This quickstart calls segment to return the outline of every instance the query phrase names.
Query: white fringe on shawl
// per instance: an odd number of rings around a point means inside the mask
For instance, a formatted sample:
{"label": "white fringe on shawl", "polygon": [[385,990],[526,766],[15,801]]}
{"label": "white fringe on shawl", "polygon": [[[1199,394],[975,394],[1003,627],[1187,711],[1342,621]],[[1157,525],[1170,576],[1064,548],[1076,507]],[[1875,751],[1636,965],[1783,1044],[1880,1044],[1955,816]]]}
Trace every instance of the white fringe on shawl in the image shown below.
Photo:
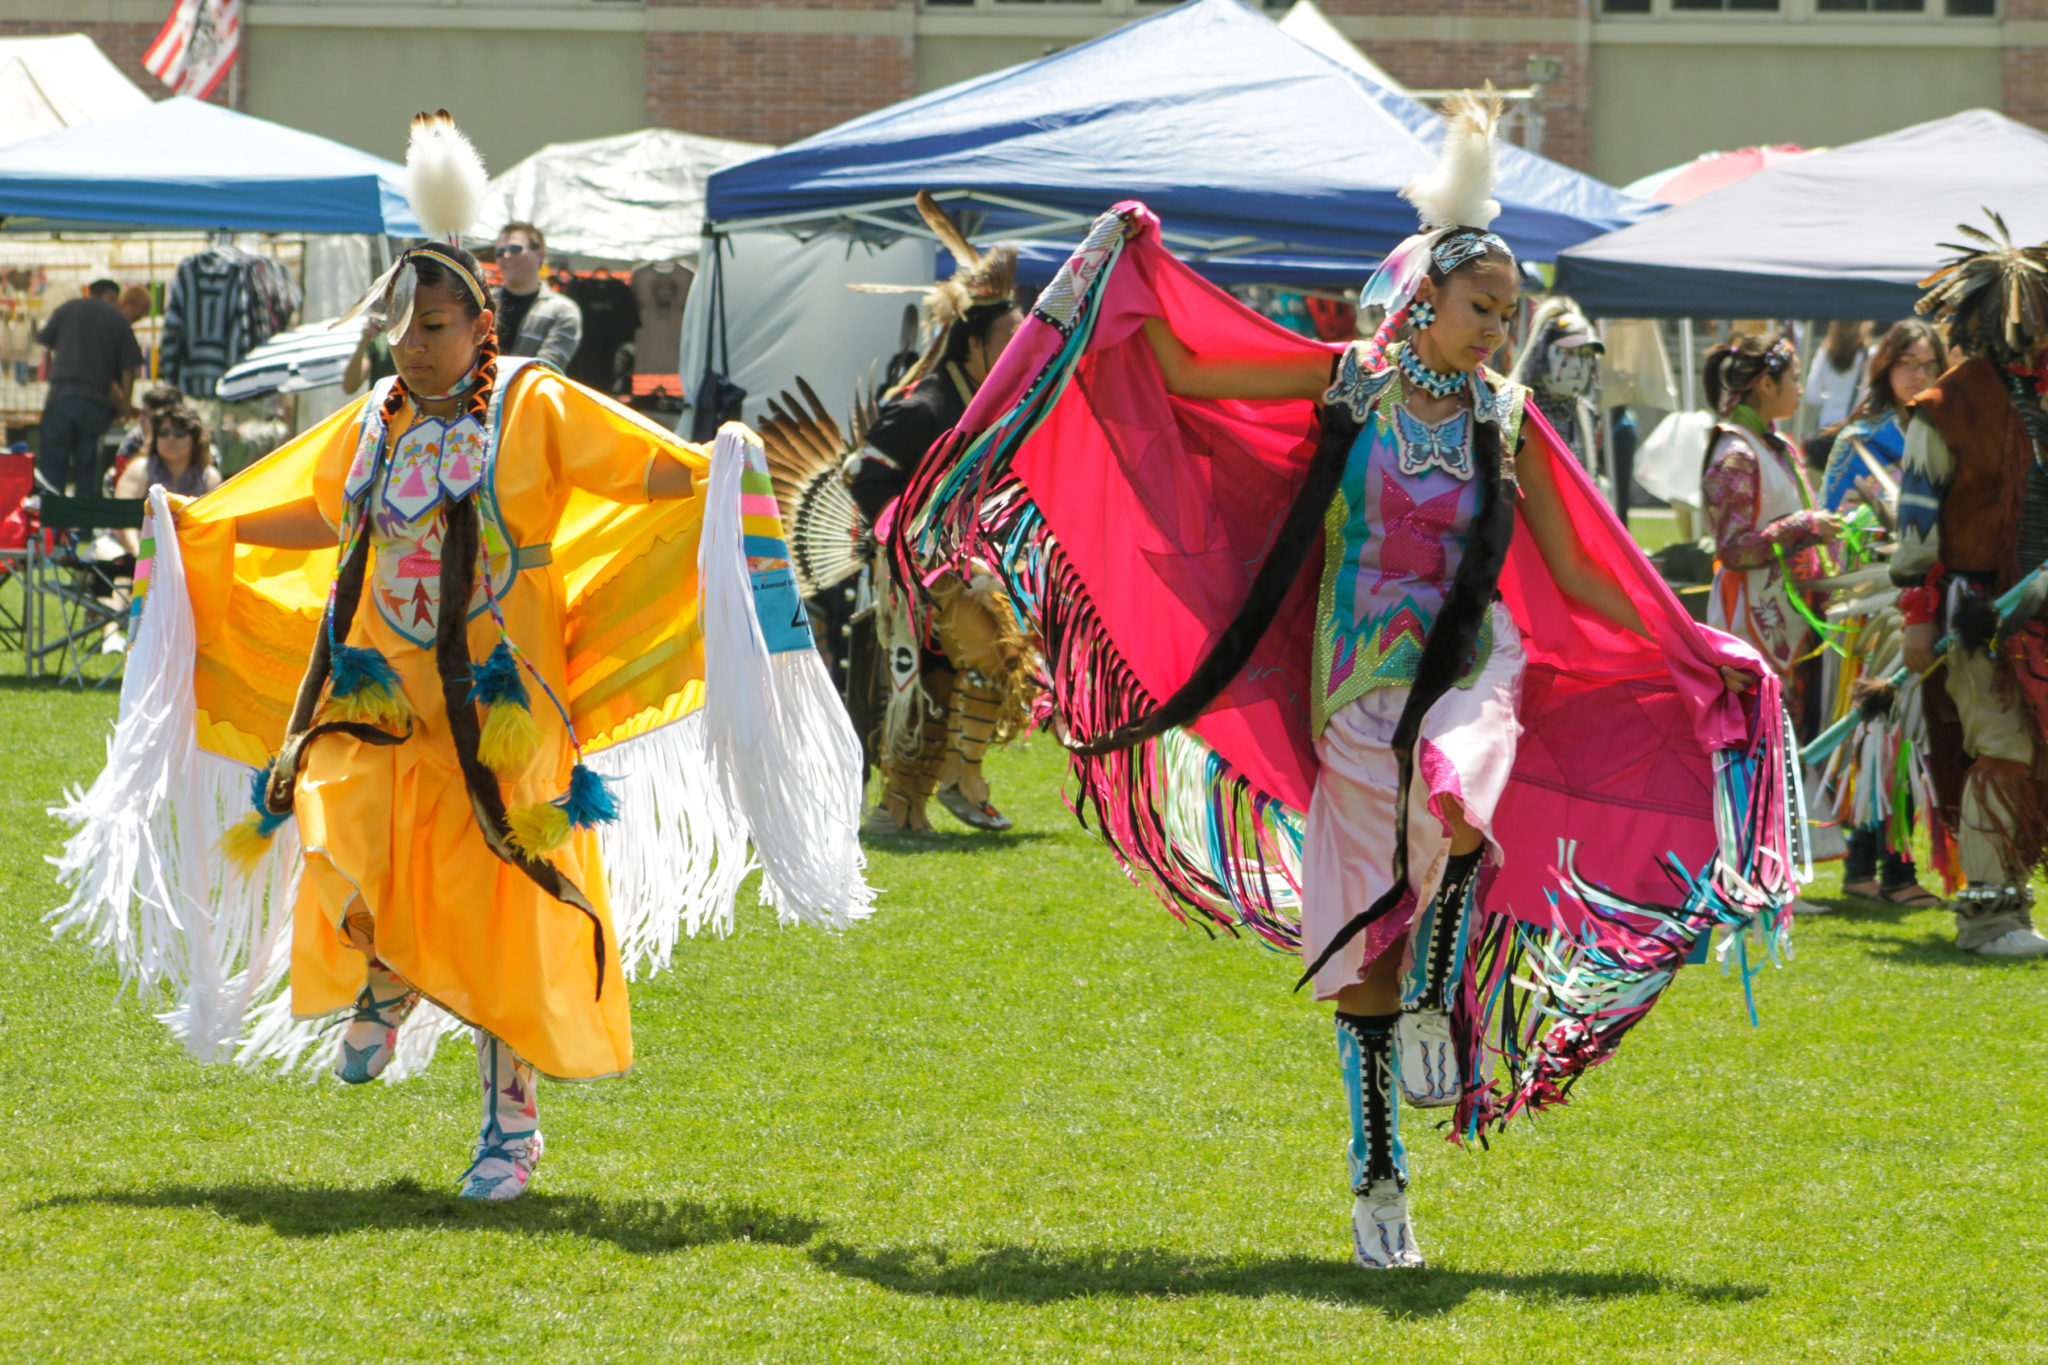
{"label": "white fringe on shawl", "polygon": [[815,647],[770,654],[753,605],[752,585],[742,537],[741,482],[751,445],[764,472],[757,438],[742,425],[728,422],[719,432],[713,450],[710,490],[699,554],[706,675],[705,715],[711,756],[724,791],[746,820],[763,864],[762,903],[774,905],[782,922],[800,921],[839,930],[871,914],[875,891],[866,884],[859,834],[863,785],[861,746]]}
{"label": "white fringe on shawl", "polygon": [[739,885],[757,865],[749,852],[747,826],[720,789],[709,750],[702,709],[658,729],[589,755],[588,765],[614,782],[620,818],[599,828],[599,838],[625,976],[634,981],[643,967],[655,973],[668,966],[681,933],[694,937],[707,926],[720,936],[730,932]]}
{"label": "white fringe on shawl", "polygon": [[[71,897],[47,917],[54,934],[75,934],[116,962],[125,984],[169,1004],[158,1016],[199,1060],[325,1072],[337,1055],[348,1012],[294,1019],[288,975],[300,853],[295,819],[284,822],[254,873],[244,878],[217,850],[223,834],[249,813],[253,768],[203,750],[197,742],[194,624],[173,520],[161,489],[151,489],[154,556],[105,768],[87,791],[74,789],[53,813],[76,827],[54,864]],[[625,975],[666,967],[682,933],[729,932],[739,885],[756,864],[748,853],[749,829],[770,872],[762,896],[782,917],[841,929],[872,912],[857,836],[861,792],[859,744],[815,652],[766,657],[740,542],[739,485],[743,436],[712,485],[705,541],[731,553],[701,555],[706,620],[707,706],[696,713],[591,755],[590,765],[616,780],[622,817],[599,832]],[[441,1037],[466,1025],[424,1000],[400,1030],[396,1055],[381,1079],[397,1082],[426,1068]]]}
{"label": "white fringe on shawl", "polygon": [[[233,1047],[274,959],[289,951],[297,849],[296,829],[286,827],[254,874],[243,878],[215,850],[225,830],[248,813],[252,769],[199,749],[193,684],[195,629],[174,533],[158,536],[144,608],[126,662],[119,718],[108,743],[106,767],[88,790],[73,789],[52,813],[79,827],[53,863],[73,894],[46,918],[56,933],[74,933],[113,958],[125,983],[173,1002],[160,1017],[198,1058],[215,1061]],[[164,491],[155,487],[148,497],[155,527],[172,525]]]}

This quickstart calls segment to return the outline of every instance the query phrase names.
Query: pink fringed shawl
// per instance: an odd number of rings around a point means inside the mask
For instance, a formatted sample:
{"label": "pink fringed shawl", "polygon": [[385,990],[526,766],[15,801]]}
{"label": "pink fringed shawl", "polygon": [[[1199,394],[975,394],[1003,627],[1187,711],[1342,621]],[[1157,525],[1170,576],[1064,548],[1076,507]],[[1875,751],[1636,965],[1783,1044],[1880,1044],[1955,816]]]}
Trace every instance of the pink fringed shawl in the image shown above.
{"label": "pink fringed shawl", "polygon": [[[1086,589],[1114,648],[1152,698],[1168,697],[1188,676],[1238,608],[1305,473],[1320,428],[1316,406],[1305,401],[1203,401],[1170,396],[1139,328],[1147,317],[1163,317],[1196,353],[1276,357],[1324,347],[1260,318],[1175,259],[1161,246],[1156,217],[1130,203],[1142,226],[1125,244],[1101,293],[1092,332],[1066,387],[1016,449],[1013,467]],[[1693,622],[1531,403],[1519,460],[1548,459],[1582,546],[1623,584],[1648,627],[1647,641],[1564,598],[1525,527],[1514,539],[1500,589],[1527,641],[1523,744],[1495,826],[1507,859],[1488,895],[1489,908],[1546,928],[1561,924],[1577,935],[1585,916],[1570,887],[1586,882],[1649,904],[1674,900],[1670,858],[1698,874],[1716,855],[1713,751],[1753,751],[1757,716],[1776,717],[1777,697],[1759,658],[1739,640]],[[1319,554],[1313,555],[1248,667],[1192,728],[1256,788],[1298,811],[1307,809],[1317,770],[1309,732],[1310,651]],[[1011,413],[1068,343],[1060,329],[1035,316],[1021,328],[962,420],[962,433],[977,433]],[[1764,685],[1747,699],[1726,692],[1717,669],[1725,664],[1763,675]],[[1565,851],[1576,842],[1576,877],[1562,877]]]}

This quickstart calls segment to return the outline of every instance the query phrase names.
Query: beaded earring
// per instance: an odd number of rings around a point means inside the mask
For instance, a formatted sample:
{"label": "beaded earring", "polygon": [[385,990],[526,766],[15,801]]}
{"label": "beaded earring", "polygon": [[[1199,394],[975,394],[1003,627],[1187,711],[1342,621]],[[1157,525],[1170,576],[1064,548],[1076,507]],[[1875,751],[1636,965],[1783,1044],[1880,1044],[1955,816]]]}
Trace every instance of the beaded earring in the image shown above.
{"label": "beaded earring", "polygon": [[1436,313],[1432,303],[1428,301],[1417,301],[1411,309],[1410,321],[1417,330],[1425,330],[1434,324]]}

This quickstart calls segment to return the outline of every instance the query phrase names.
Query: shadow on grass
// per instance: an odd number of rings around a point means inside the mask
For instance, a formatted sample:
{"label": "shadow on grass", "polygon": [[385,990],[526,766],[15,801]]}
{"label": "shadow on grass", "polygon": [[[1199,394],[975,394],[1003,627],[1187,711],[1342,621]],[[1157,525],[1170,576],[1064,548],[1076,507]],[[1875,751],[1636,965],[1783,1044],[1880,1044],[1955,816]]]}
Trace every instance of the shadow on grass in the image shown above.
{"label": "shadow on grass", "polygon": [[862,834],[862,842],[893,853],[959,853],[974,854],[1004,851],[1013,847],[1041,842],[1056,837],[1052,832],[1014,828],[1003,832],[972,831],[963,827],[958,830],[938,829],[929,832],[896,834]]}
{"label": "shadow on grass", "polygon": [[609,1242],[632,1254],[658,1254],[716,1243],[757,1242],[796,1247],[810,1242],[824,1226],[820,1220],[751,1205],[709,1206],[686,1201],[672,1204],[654,1200],[602,1200],[586,1196],[529,1193],[515,1202],[496,1205],[458,1199],[452,1192],[428,1191],[403,1178],[382,1186],[352,1189],[267,1184],[179,1186],[147,1191],[115,1191],[59,1196],[31,1206],[38,1208],[90,1205],[140,1209],[207,1209],[247,1226],[263,1226],[285,1237],[319,1237],[365,1230],[478,1229],[542,1236],[569,1234]]}
{"label": "shadow on grass", "polygon": [[1996,971],[2024,970],[2031,964],[2025,960],[1992,957],[1957,949],[1952,930],[1918,938],[1888,938],[1867,943],[1864,950],[1875,960],[1898,965],[1978,969]]}
{"label": "shadow on grass", "polygon": [[21,666],[18,658],[0,665],[5,671],[0,673],[0,692],[63,693],[78,696],[103,695],[119,698],[121,679],[109,672],[103,681],[88,667],[85,685],[81,686],[67,679],[47,674],[36,677],[26,677],[19,671]]}
{"label": "shadow on grass", "polygon": [[1808,896],[1804,899],[1831,908],[1819,919],[1848,923],[1875,923],[1898,924],[1908,916],[1934,907],[1909,907],[1872,898],[1853,896]]}
{"label": "shadow on grass", "polygon": [[810,1248],[810,1257],[822,1268],[900,1293],[1035,1304],[1099,1295],[1151,1298],[1226,1295],[1247,1298],[1283,1296],[1377,1307],[1391,1317],[1429,1317],[1451,1312],[1477,1292],[1552,1303],[1673,1294],[1704,1304],[1738,1304],[1764,1297],[1770,1291],[1761,1285],[1693,1285],[1649,1273],[1469,1272],[1437,1267],[1418,1272],[1364,1272],[1347,1260],[1294,1257],[1237,1260],[1149,1249],[1061,1252],[1009,1245],[956,1256],[942,1246],[891,1247],[869,1252],[828,1240]]}

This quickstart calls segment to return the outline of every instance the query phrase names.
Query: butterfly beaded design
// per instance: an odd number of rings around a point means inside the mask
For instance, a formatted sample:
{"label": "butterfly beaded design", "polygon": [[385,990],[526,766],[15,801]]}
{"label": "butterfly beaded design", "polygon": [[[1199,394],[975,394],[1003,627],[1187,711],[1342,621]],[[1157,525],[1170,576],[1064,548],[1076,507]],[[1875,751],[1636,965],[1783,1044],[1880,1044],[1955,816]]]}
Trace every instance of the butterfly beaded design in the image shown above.
{"label": "butterfly beaded design", "polygon": [[1460,481],[1470,481],[1474,472],[1468,411],[1457,411],[1437,424],[1429,424],[1414,416],[1403,404],[1390,404],[1394,420],[1398,469],[1403,476],[1418,477],[1437,467]]}

